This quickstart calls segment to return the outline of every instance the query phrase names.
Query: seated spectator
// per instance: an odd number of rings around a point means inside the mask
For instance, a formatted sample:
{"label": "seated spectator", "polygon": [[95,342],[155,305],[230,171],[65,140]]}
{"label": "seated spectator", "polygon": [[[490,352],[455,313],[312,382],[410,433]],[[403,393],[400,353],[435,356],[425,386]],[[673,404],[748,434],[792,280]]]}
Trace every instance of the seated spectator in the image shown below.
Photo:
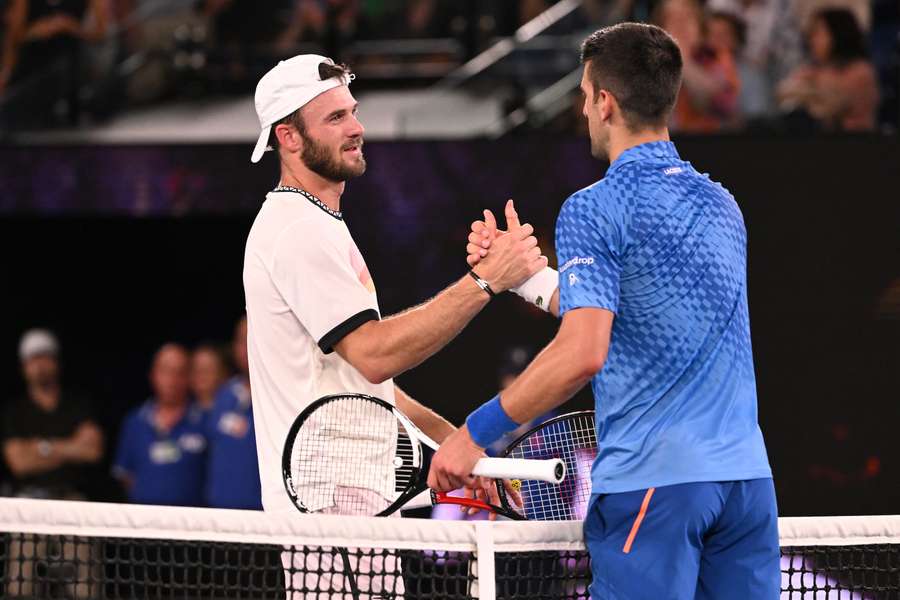
{"label": "seated spectator", "polygon": [[228,363],[223,353],[216,345],[209,343],[204,343],[195,348],[191,357],[191,369],[190,380],[191,392],[195,401],[202,410],[206,412],[212,409],[216,394],[228,378]]}
{"label": "seated spectator", "polygon": [[6,87],[31,80],[40,82],[40,94],[28,95],[27,105],[30,113],[41,112],[44,118],[49,110],[57,110],[56,102],[63,99],[70,121],[77,117],[77,99],[80,49],[83,41],[101,41],[107,33],[109,19],[108,4],[105,0],[11,0],[6,15],[7,29],[0,59],[0,95]]}
{"label": "seated spectator", "polygon": [[740,83],[740,89],[738,95],[735,125],[740,125],[743,120],[762,117],[769,112],[769,87],[764,73],[747,59],[745,52],[746,40],[746,25],[739,16],[726,12],[714,12],[708,15],[706,22],[706,43],[718,53],[724,53],[734,57]]}
{"label": "seated spectator", "polygon": [[154,359],[150,377],[154,396],[128,414],[123,423],[113,473],[124,485],[130,501],[136,503],[193,506],[202,506],[206,460],[205,418],[200,408],[189,401],[189,354],[182,346],[169,343],[160,348]]}
{"label": "seated spectator", "polygon": [[236,325],[232,347],[234,360],[238,373],[222,387],[216,397],[214,405],[208,419],[209,456],[206,495],[210,507],[262,510],[261,492],[250,389],[247,344],[247,317],[242,317]]}
{"label": "seated spectator", "polygon": [[869,59],[864,36],[853,14],[846,9],[826,9],[816,14],[811,23],[807,36],[812,60],[810,64],[797,69],[779,86],[778,95],[781,107],[786,112],[794,112],[810,117],[821,130],[870,131],[875,128],[879,98],[879,92],[875,71]]}
{"label": "seated spectator", "polygon": [[747,75],[747,80],[741,78],[740,105],[742,117],[748,120],[769,118],[775,114],[775,85],[802,62],[803,52],[801,30],[792,8],[794,0],[707,0],[706,9],[714,14],[728,14],[745,24],[745,38],[740,54],[735,57],[743,67],[738,74],[742,77]]}
{"label": "seated spectator", "polygon": [[288,27],[283,30],[277,39],[276,44],[277,48],[284,52],[289,52],[300,41],[312,39],[319,39],[324,36],[327,25],[327,13],[325,3],[314,0],[295,0]]}
{"label": "seated spectator", "polygon": [[360,17],[360,0],[294,0],[292,13],[287,26],[277,39],[276,47],[284,53],[289,53],[296,44],[303,41],[317,41],[324,46],[326,54],[340,60],[342,48],[356,33]]}
{"label": "seated spectator", "polygon": [[24,335],[20,343],[19,354],[26,386],[26,395],[5,406],[2,417],[3,454],[12,476],[12,494],[20,497],[62,499],[86,499],[87,493],[85,486],[90,483],[88,467],[99,462],[103,455],[103,434],[94,420],[90,406],[84,399],[63,390],[60,378],[59,345],[53,334],[45,330],[31,330]]}
{"label": "seated spectator", "polygon": [[672,129],[679,132],[700,133],[709,133],[718,131],[733,123],[736,117],[737,99],[740,86],[734,59],[730,52],[714,49],[705,42],[703,36],[703,16],[699,4],[694,0],[664,0],[657,8],[655,22],[671,34],[681,49],[684,63],[683,70],[683,81],[673,114]]}

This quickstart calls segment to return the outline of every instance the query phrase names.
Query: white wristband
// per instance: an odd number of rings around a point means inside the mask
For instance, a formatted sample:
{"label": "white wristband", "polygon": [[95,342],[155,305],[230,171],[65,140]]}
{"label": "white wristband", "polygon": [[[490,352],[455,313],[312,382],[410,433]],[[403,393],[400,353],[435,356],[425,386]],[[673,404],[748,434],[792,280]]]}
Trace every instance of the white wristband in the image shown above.
{"label": "white wristband", "polygon": [[534,275],[520,286],[510,290],[524,299],[528,302],[545,311],[549,311],[549,307],[552,296],[554,292],[558,287],[558,272],[550,267],[546,267]]}

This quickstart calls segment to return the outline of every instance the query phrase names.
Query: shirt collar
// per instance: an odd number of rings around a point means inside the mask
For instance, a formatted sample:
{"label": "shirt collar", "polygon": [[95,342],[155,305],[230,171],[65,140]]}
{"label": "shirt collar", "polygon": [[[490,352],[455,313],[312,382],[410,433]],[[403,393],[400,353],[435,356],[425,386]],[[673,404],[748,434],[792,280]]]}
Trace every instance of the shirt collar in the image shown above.
{"label": "shirt collar", "polygon": [[669,141],[654,141],[631,147],[622,152],[616,160],[610,166],[608,173],[628,163],[655,158],[681,160],[673,142]]}

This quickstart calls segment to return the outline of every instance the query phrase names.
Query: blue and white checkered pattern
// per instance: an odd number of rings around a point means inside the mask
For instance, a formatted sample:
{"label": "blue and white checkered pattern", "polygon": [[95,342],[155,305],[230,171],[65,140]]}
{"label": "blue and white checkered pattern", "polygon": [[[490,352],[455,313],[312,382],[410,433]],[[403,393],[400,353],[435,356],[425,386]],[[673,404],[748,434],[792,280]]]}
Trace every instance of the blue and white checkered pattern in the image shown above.
{"label": "blue and white checkered pattern", "polygon": [[593,493],[614,493],[689,482],[726,481],[772,477],[758,419],[746,289],[746,231],[740,210],[728,191],[680,159],[672,142],[649,142],[624,151],[600,181],[574,194],[565,202],[557,222],[556,241],[560,267],[560,313],[584,307],[604,308],[616,313],[608,357],[604,368],[593,380],[600,450],[592,471]]}

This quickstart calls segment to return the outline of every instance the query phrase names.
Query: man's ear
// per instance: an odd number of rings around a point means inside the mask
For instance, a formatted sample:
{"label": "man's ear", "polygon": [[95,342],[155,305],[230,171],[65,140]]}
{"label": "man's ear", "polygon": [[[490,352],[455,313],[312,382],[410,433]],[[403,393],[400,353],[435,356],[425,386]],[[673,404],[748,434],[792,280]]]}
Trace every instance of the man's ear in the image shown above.
{"label": "man's ear", "polygon": [[296,128],[283,122],[275,127],[275,134],[279,142],[279,146],[292,153],[299,152],[302,148],[302,139]]}
{"label": "man's ear", "polygon": [[600,89],[598,97],[598,110],[599,116],[602,122],[609,122],[612,118],[617,105],[616,101],[613,95],[606,90]]}

